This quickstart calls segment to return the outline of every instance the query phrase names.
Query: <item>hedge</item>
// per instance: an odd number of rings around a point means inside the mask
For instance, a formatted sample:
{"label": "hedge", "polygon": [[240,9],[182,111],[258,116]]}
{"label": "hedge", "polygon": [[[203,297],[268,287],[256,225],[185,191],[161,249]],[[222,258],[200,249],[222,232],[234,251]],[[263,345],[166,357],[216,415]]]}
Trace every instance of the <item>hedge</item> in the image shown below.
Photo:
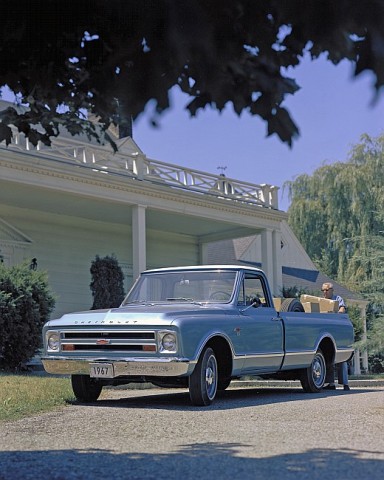
{"label": "hedge", "polygon": [[48,321],[55,304],[55,299],[49,287],[46,272],[30,269],[29,263],[10,267],[0,264],[0,368],[17,370],[33,357],[42,344],[41,335],[43,324]]}

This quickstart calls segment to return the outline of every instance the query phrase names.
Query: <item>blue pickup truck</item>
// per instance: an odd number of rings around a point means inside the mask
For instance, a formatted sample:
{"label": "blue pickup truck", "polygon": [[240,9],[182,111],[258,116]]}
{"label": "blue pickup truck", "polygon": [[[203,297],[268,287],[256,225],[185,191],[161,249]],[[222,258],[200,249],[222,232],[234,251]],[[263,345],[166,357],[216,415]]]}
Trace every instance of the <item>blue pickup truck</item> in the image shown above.
{"label": "blue pickup truck", "polygon": [[319,392],[326,383],[333,380],[334,365],[349,360],[353,354],[354,329],[348,315],[335,313],[305,313],[297,299],[285,299],[277,312],[264,271],[259,269],[239,266],[215,265],[153,269],[142,273],[119,308],[72,313],[46,323],[43,329],[44,353],[42,360],[45,370],[52,374],[71,375],[72,388],[77,399],[82,402],[97,401],[103,386],[143,382],[150,382],[156,386],[188,388],[192,405],[211,405],[218,391],[226,389],[232,380],[245,376],[291,380],[298,379],[306,392]]}

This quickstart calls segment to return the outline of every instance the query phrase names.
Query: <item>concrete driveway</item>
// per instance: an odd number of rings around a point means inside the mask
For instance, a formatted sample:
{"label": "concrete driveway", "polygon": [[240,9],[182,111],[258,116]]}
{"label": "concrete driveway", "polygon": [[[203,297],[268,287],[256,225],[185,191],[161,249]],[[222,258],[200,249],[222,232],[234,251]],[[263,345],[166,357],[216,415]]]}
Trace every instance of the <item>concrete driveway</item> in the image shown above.
{"label": "concrete driveway", "polygon": [[319,394],[307,394],[297,387],[246,387],[235,385],[222,394],[211,407],[204,408],[191,406],[187,390],[142,390],[112,389],[104,390],[100,401],[87,405],[74,404],[53,412],[18,421],[0,424],[0,480],[33,479],[61,480],[80,479],[219,479],[238,480],[259,479],[384,480],[384,387],[354,387],[349,393],[341,390],[323,392]]}

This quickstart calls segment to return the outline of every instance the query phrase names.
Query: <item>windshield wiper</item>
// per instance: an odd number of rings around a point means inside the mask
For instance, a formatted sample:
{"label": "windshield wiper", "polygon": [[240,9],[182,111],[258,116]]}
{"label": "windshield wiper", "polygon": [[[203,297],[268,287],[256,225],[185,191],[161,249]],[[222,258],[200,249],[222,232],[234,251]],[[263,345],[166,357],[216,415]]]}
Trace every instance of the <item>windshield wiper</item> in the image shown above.
{"label": "windshield wiper", "polygon": [[136,304],[140,304],[145,305],[151,304],[154,302],[145,301],[147,300],[132,300],[134,301],[130,301],[123,304],[124,305]]}
{"label": "windshield wiper", "polygon": [[194,302],[194,300],[193,298],[179,297],[170,297],[165,299],[168,301],[183,301]]}
{"label": "windshield wiper", "polygon": [[202,302],[195,301],[193,298],[181,297],[170,297],[163,300],[158,300],[154,301],[152,300],[135,300],[124,303],[123,306],[125,306],[133,304],[148,305],[152,306],[158,304],[163,304],[166,302],[189,302],[198,305],[202,305]]}
{"label": "windshield wiper", "polygon": [[182,302],[189,302],[193,304],[201,306],[204,305],[204,302],[194,300],[193,298],[181,297],[170,297],[166,299],[166,301],[175,302],[179,301]]}

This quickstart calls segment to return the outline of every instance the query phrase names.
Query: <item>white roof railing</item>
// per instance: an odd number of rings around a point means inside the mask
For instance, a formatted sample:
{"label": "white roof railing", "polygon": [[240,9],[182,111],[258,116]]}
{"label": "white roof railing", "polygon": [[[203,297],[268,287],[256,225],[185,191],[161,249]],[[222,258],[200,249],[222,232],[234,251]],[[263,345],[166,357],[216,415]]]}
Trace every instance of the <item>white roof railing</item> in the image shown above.
{"label": "white roof railing", "polygon": [[[12,142],[7,148],[26,153],[53,160],[58,162],[77,165],[89,169],[93,172],[124,176],[161,185],[239,202],[278,210],[278,187],[267,184],[255,184],[227,177],[222,174],[212,174],[148,158],[140,151],[128,152],[122,149],[113,154],[107,146],[87,144],[66,139],[55,138],[50,147],[39,143],[36,148],[21,134],[14,132]],[[0,144],[0,148],[6,149],[5,144]]]}

